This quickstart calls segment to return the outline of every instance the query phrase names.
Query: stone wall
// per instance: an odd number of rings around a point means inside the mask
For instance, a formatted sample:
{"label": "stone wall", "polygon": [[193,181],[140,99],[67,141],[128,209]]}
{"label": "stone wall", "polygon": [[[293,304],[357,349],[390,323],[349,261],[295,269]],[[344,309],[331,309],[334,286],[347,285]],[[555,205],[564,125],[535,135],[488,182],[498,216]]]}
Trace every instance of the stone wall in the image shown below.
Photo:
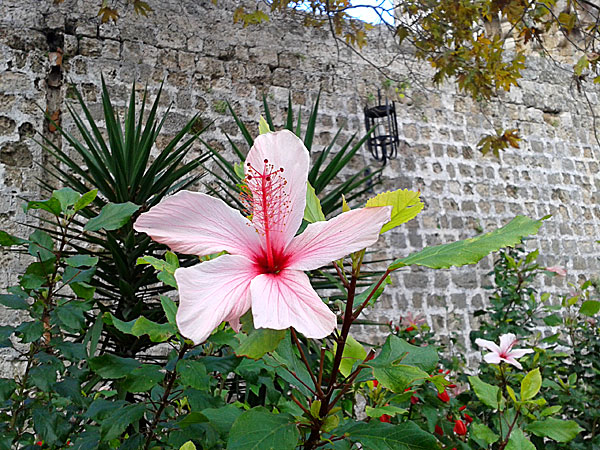
{"label": "stone wall", "polygon": [[[242,141],[235,124],[225,110],[223,100],[229,100],[245,122],[256,122],[262,110],[262,97],[266,94],[277,126],[283,124],[289,94],[306,115],[319,89],[323,89],[317,140],[320,146],[328,142],[341,124],[346,123],[344,138],[356,131],[363,134],[362,109],[369,93],[376,93],[384,78],[359,55],[335,44],[325,30],[306,29],[301,23],[301,17],[276,20],[246,29],[232,22],[233,1],[220,0],[216,6],[209,0],[162,1],[152,16],[143,19],[124,9],[117,24],[99,24],[96,2],[85,0],[67,0],[59,6],[36,0],[4,0],[0,28],[0,227],[24,235],[26,228],[15,223],[27,221],[18,205],[39,194],[37,177],[43,176],[36,163],[44,164],[46,158],[32,138],[36,130],[61,144],[43,117],[43,109],[60,116],[64,126],[70,126],[65,104],[72,103],[71,82],[82,91],[95,116],[100,117],[99,88],[102,73],[115,100],[124,106],[132,82],[155,93],[164,79],[163,107],[172,104],[172,115],[165,128],[165,140],[197,112],[205,123],[215,121],[203,138],[226,150],[224,132],[236,142]],[[387,257],[402,257],[425,246],[471,237],[504,224],[519,213],[537,218],[552,214],[531,246],[538,246],[547,265],[561,264],[569,270],[567,281],[576,282],[579,276],[594,274],[598,267],[594,242],[600,234],[600,208],[597,204],[599,148],[594,139],[592,116],[585,101],[572,89],[568,73],[544,59],[533,59],[518,87],[491,104],[478,104],[456,92],[453,84],[439,89],[413,81],[399,107],[398,123],[403,143],[398,158],[387,165],[383,173],[383,189],[407,188],[420,190],[427,207],[416,220],[390,234],[379,246]],[[423,313],[430,324],[443,335],[453,328],[463,331],[457,350],[474,356],[467,337],[475,323],[471,313],[484,305],[491,257],[474,267],[439,271],[404,269],[395,275],[394,286],[367,315],[370,320],[397,322],[408,311]],[[498,127],[519,128],[525,138],[520,149],[509,149],[498,159],[480,154],[475,147],[482,134],[493,130],[490,120]],[[1,284],[5,285],[22,271],[25,262],[19,256],[3,253]],[[388,61],[390,44],[376,38],[377,30],[373,32],[373,43],[363,51],[366,59]],[[415,70],[415,64],[407,53],[387,67],[392,75],[400,77]],[[378,167],[364,148],[349,169]],[[544,289],[564,293],[566,281],[546,279]],[[597,91],[588,94],[594,109],[598,104]],[[8,323],[16,319],[4,313],[0,320]],[[377,328],[364,329],[376,339]],[[427,68],[416,67],[417,73],[427,74]]]}

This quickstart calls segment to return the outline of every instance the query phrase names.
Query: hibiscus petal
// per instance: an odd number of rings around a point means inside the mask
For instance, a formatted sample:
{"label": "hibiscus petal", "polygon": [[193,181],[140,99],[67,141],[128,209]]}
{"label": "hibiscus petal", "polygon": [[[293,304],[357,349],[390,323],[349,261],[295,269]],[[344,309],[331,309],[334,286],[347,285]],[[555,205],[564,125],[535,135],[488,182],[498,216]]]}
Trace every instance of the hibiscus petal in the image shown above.
{"label": "hibiscus petal", "polygon": [[484,355],[484,359],[487,363],[491,363],[498,364],[501,362],[502,358],[500,358],[498,354],[494,353],[486,353],[488,354]]}
{"label": "hibiscus petal", "polygon": [[502,360],[518,368],[518,369],[522,369],[522,365],[515,359],[511,357],[506,357],[508,358],[502,358]]}
{"label": "hibiscus petal", "polygon": [[512,333],[508,333],[501,336],[500,337],[500,347],[501,353],[507,353],[517,341],[516,336]]}
{"label": "hibiscus petal", "polygon": [[285,329],[291,326],[309,338],[323,338],[333,332],[337,323],[336,317],[322,301],[311,286],[307,275],[300,271],[284,270],[276,274],[262,274],[253,279],[250,289],[251,293],[254,324],[255,328]]}
{"label": "hibiscus petal", "polygon": [[491,341],[479,338],[478,337],[475,341],[476,345],[477,345],[482,348],[485,348],[493,352],[497,353],[501,353],[500,349],[497,344]]}
{"label": "hibiscus petal", "polygon": [[165,199],[145,213],[141,214],[134,224],[134,228],[138,231],[147,233],[153,240],[168,245],[172,250],[187,254],[204,255],[226,251],[232,254],[244,255],[249,257],[260,252],[260,239],[251,223],[238,212],[227,205],[221,200],[204,194],[187,191],[182,191]]}
{"label": "hibiscus petal", "polygon": [[[272,174],[268,182],[256,183],[248,180],[248,186],[252,192],[254,207],[253,222],[260,233],[264,235],[265,228],[269,228],[271,244],[275,252],[283,250],[291,240],[302,223],[306,201],[307,180],[309,167],[309,153],[300,139],[287,129],[279,132],[263,134],[256,138],[246,160],[246,175],[254,177],[265,175],[265,171]],[[283,172],[278,171],[283,167]]]}
{"label": "hibiscus petal", "polygon": [[287,268],[299,270],[312,270],[327,264],[344,256],[372,245],[377,241],[382,226],[390,219],[391,207],[364,208],[343,213],[330,220],[309,224],[303,233],[293,239],[285,252],[289,257]]}
{"label": "hibiscus petal", "polygon": [[250,292],[249,287],[252,279],[257,273],[254,264],[246,257],[235,255],[224,255],[215,259],[201,263],[192,267],[176,269],[175,276],[179,289],[179,305],[176,318],[177,324],[182,334],[197,344],[202,343],[222,321],[229,321],[233,328],[239,330],[239,319],[250,307]]}
{"label": "hibiscus petal", "polygon": [[525,354],[534,353],[534,350],[530,349],[512,349],[506,357],[519,358],[525,355]]}

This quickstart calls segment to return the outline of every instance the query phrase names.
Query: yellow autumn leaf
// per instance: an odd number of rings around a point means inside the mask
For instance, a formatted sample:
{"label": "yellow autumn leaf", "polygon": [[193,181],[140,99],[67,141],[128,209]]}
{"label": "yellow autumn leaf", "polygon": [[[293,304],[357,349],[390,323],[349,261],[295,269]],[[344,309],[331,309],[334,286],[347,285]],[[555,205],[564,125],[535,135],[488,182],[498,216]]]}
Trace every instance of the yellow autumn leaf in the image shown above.
{"label": "yellow autumn leaf", "polygon": [[365,207],[393,206],[390,221],[384,225],[380,233],[383,233],[414,218],[423,208],[424,206],[420,199],[420,192],[411,191],[406,189],[400,189],[400,190],[384,192],[379,194],[375,197],[368,200]]}

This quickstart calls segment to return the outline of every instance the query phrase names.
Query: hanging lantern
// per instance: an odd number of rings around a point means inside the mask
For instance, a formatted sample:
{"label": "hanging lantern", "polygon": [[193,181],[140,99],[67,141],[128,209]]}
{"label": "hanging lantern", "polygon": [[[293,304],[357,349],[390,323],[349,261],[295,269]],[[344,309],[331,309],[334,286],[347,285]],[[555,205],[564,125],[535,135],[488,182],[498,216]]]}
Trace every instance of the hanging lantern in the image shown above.
{"label": "hanging lantern", "polygon": [[386,97],[385,104],[382,104],[380,91],[378,91],[378,105],[370,108],[367,105],[364,109],[366,131],[373,130],[367,141],[367,146],[370,152],[375,159],[385,165],[387,160],[396,159],[399,143],[399,137],[397,124],[397,120],[394,102],[389,103]]}

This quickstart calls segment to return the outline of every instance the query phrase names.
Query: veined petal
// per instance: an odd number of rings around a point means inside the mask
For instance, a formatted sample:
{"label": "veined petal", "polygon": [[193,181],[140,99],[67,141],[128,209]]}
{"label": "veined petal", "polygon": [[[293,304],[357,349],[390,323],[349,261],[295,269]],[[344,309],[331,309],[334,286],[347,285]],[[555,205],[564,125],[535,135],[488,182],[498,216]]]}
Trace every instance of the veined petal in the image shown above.
{"label": "veined petal", "polygon": [[508,353],[512,347],[517,341],[516,336],[512,333],[508,333],[501,336],[500,337],[500,346],[501,353]]}
{"label": "veined petal", "polygon": [[165,199],[145,213],[141,214],[134,224],[134,228],[138,231],[147,233],[153,240],[168,245],[172,250],[187,254],[204,255],[226,251],[232,254],[242,255],[250,257],[260,253],[260,238],[248,220],[221,200],[202,193],[182,191]]}
{"label": "veined petal", "polygon": [[507,363],[512,365],[516,367],[521,370],[522,369],[522,365],[515,359],[511,357],[507,357],[505,358],[500,358],[503,360]]}
{"label": "veined petal", "polygon": [[246,181],[252,195],[253,223],[258,231],[264,236],[269,232],[269,242],[274,252],[282,251],[292,239],[302,222],[306,201],[306,194],[309,163],[309,153],[300,139],[290,131],[284,130],[279,132],[262,134],[255,139],[254,144],[248,154],[245,165]]}
{"label": "veined petal", "polygon": [[224,255],[215,259],[201,263],[192,267],[176,269],[175,276],[179,289],[179,305],[176,317],[177,324],[182,335],[199,344],[208,338],[213,330],[223,321],[229,321],[234,328],[239,327],[239,318],[251,307],[249,287],[252,279],[257,273],[254,263],[244,256],[234,255]]}
{"label": "veined petal", "polygon": [[333,332],[337,323],[336,317],[322,301],[311,286],[307,275],[301,271],[289,270],[283,270],[276,274],[262,274],[252,280],[250,289],[251,293],[254,325],[257,328],[285,329],[291,326],[309,338],[323,338]]}
{"label": "veined petal", "polygon": [[480,347],[485,348],[489,350],[498,354],[502,353],[501,352],[500,347],[499,349],[498,345],[491,341],[479,338],[477,338],[474,343]]}
{"label": "veined petal", "polygon": [[496,353],[486,353],[488,354],[484,355],[484,360],[488,363],[499,364],[503,359]]}
{"label": "veined petal", "polygon": [[507,357],[518,358],[522,358],[525,354],[534,353],[534,350],[530,349],[512,349],[507,355]]}
{"label": "veined petal", "polygon": [[289,258],[288,268],[299,270],[312,270],[327,264],[344,256],[372,245],[377,241],[382,226],[390,219],[391,207],[364,208],[343,213],[328,221],[309,224],[301,235],[296,236],[285,251]]}

